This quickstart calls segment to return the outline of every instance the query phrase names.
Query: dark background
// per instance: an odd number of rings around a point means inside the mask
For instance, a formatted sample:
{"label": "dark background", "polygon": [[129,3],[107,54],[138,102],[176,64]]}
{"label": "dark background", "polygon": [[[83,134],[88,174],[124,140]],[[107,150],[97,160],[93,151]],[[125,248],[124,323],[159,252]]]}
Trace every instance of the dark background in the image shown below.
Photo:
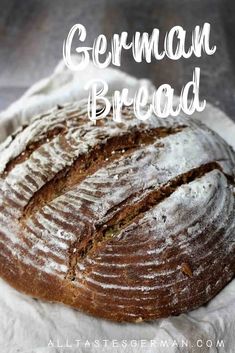
{"label": "dark background", "polygon": [[130,36],[136,31],[147,31],[151,33],[154,27],[159,28],[164,36],[166,31],[175,25],[180,25],[190,32],[197,25],[201,25],[205,22],[212,23],[211,43],[217,45],[217,52],[212,56],[204,56],[198,59],[193,57],[187,60],[171,61],[166,59],[148,64],[143,63],[139,64],[135,63],[131,55],[127,53],[123,56],[122,69],[138,77],[146,77],[151,79],[157,86],[163,83],[170,83],[179,94],[183,85],[190,80],[195,66],[201,67],[201,83],[200,96],[219,107],[235,120],[235,14],[235,0],[56,0],[52,1],[44,0],[0,0],[0,109],[4,108],[18,97],[33,83],[44,76],[50,74],[56,64],[62,57],[62,44],[72,26],[76,23],[82,23],[87,28],[87,38],[86,45],[92,45],[94,38],[102,32],[110,38],[113,33],[119,33],[125,30],[129,32]]}

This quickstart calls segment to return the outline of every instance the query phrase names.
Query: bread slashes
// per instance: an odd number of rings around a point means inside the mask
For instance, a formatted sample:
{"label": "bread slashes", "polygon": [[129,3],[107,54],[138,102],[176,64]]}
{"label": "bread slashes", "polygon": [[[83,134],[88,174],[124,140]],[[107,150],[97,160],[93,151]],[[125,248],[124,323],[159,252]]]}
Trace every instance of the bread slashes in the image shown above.
{"label": "bread slashes", "polygon": [[205,126],[191,118],[181,117],[159,119],[155,116],[143,123],[135,118],[131,107],[123,109],[123,121],[119,123],[114,122],[111,115],[93,124],[87,117],[85,103],[74,103],[53,109],[47,114],[35,118],[0,145],[0,276],[18,290],[37,298],[55,302],[60,302],[96,316],[117,321],[132,321],[136,322],[174,315],[191,310],[209,301],[233,278],[235,269],[235,193],[234,188],[235,166],[235,152],[219,136]]}

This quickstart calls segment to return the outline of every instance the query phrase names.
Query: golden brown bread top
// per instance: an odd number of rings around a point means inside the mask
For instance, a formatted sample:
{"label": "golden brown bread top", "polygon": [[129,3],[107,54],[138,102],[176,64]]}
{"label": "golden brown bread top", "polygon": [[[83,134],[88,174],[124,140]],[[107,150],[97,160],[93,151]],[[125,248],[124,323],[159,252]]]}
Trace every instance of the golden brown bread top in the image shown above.
{"label": "golden brown bread top", "polygon": [[148,320],[189,310],[206,302],[218,292],[234,275],[234,248],[235,224],[234,189],[235,155],[231,148],[217,135],[199,122],[184,117],[159,119],[154,116],[146,122],[141,122],[134,118],[132,108],[126,108],[123,112],[123,122],[118,124],[113,121],[111,116],[94,124],[87,119],[86,112],[82,102],[54,110],[50,113],[34,119],[32,123],[0,146],[0,226],[0,275],[16,288],[36,297],[62,302],[98,316],[116,320],[133,321]]}

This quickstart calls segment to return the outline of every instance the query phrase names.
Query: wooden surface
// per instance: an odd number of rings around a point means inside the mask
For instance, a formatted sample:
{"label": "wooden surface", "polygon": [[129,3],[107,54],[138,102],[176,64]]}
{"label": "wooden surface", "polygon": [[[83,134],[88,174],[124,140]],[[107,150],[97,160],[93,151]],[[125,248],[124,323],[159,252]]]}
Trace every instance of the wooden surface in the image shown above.
{"label": "wooden surface", "polygon": [[53,1],[40,0],[0,0],[0,109],[4,108],[18,97],[34,82],[50,73],[62,56],[62,45],[72,25],[76,23],[81,23],[85,25],[88,33],[86,43],[90,45],[98,34],[103,33],[109,37],[114,33],[119,33],[125,30],[129,32],[130,36],[136,31],[147,31],[151,33],[153,28],[157,27],[164,33],[173,26],[178,24],[190,31],[198,24],[210,22],[212,26],[212,42],[217,45],[217,53],[211,57],[204,55],[201,59],[192,58],[175,62],[168,60],[151,64],[135,63],[131,55],[127,53],[123,56],[122,69],[138,77],[146,77],[151,79],[157,86],[164,82],[170,83],[179,93],[183,85],[191,79],[194,66],[201,66],[201,96],[219,107],[235,120],[235,78],[234,74],[235,62],[235,4],[234,0],[148,0],[144,1],[140,0],[60,0]]}

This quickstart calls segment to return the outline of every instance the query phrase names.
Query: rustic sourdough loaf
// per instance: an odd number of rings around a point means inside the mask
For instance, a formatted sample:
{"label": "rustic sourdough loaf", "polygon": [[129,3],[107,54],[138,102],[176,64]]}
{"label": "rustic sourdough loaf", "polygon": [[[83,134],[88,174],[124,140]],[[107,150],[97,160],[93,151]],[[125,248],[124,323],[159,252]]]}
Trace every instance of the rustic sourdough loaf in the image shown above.
{"label": "rustic sourdough loaf", "polygon": [[132,106],[123,110],[123,123],[114,122],[111,115],[94,125],[87,117],[86,105],[82,102],[57,108],[47,114],[33,119],[30,125],[23,127],[0,146],[0,276],[17,289],[34,297],[63,303],[97,316],[117,321],[135,321],[150,320],[187,311],[206,303],[222,289],[233,277],[235,269],[235,201],[234,190],[235,152],[217,135],[199,122],[183,117],[160,119],[154,116],[145,123],[134,118]]}

